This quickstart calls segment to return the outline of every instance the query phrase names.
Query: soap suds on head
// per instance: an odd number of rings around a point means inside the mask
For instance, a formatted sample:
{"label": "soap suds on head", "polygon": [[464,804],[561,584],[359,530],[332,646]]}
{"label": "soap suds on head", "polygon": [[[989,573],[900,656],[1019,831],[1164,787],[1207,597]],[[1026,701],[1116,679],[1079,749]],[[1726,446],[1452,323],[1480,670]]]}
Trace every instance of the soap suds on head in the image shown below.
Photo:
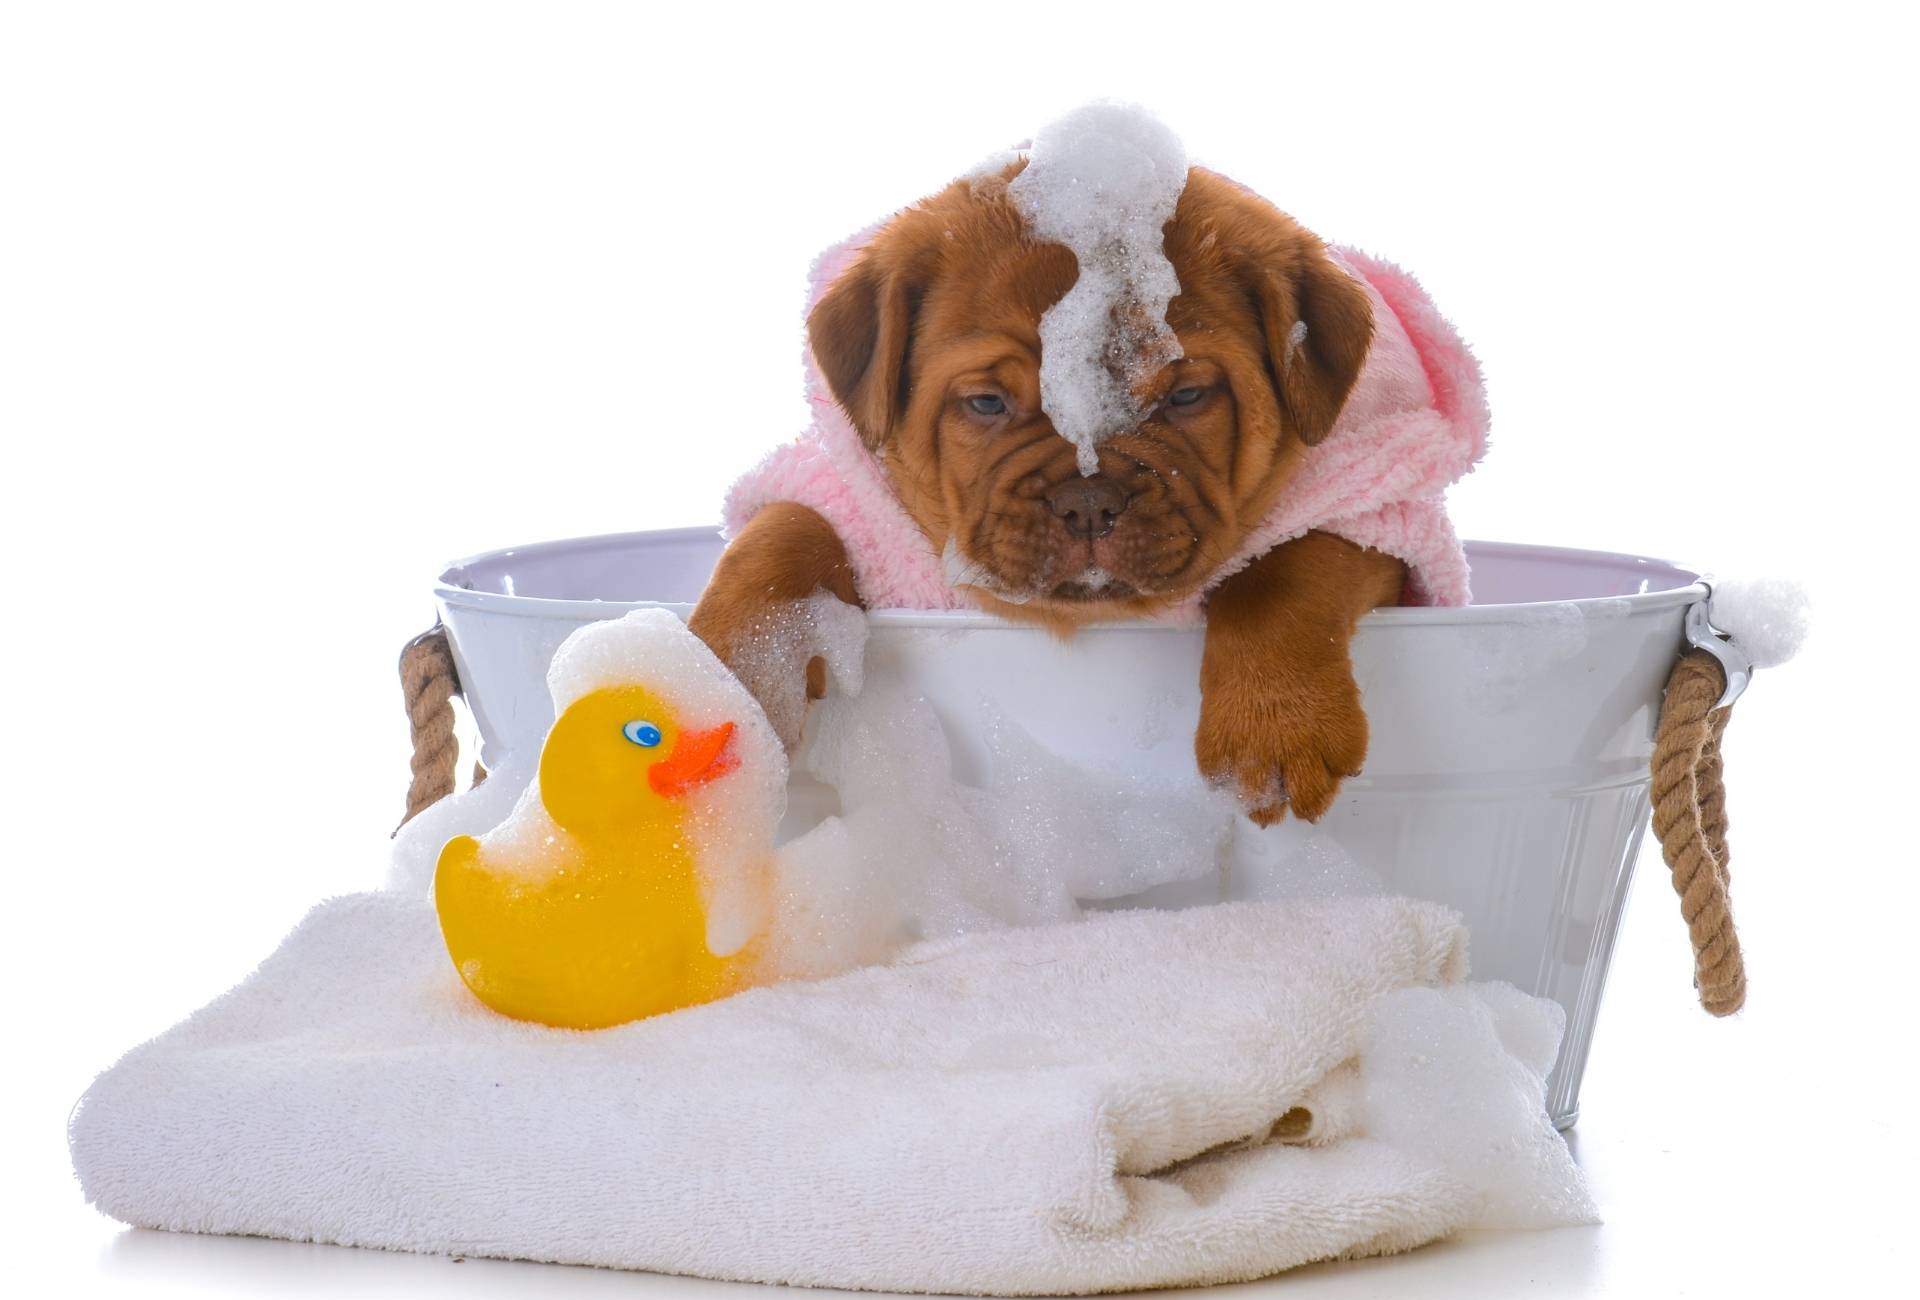
{"label": "soap suds on head", "polygon": [[1289,368],[1299,350],[1304,344],[1308,335],[1308,323],[1304,320],[1297,320],[1289,330],[1282,359],[1282,370]]}
{"label": "soap suds on head", "polygon": [[1074,286],[1041,317],[1041,404],[1058,432],[1076,445],[1082,475],[1097,473],[1097,445],[1104,438],[1137,425],[1145,415],[1133,388],[1183,353],[1166,319],[1167,305],[1181,291],[1177,274],[1163,252],[1163,228],[1172,218],[1189,169],[1182,142],[1166,127],[1140,108],[1096,103],[1078,109],[1045,128],[1033,142],[1027,167],[1009,186],[1010,195],[1037,238],[1066,245],[1079,262]]}
{"label": "soap suds on head", "polygon": [[1028,158],[1033,142],[1029,139],[988,156],[958,178],[976,186],[997,179],[1009,166]]}

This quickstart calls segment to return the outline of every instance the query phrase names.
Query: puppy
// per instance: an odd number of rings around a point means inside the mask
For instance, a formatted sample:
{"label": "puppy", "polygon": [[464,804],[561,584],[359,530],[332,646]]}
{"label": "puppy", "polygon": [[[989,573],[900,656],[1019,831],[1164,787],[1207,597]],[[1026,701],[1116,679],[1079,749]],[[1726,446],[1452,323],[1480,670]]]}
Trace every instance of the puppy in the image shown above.
{"label": "puppy", "polygon": [[[1357,622],[1370,608],[1399,602],[1409,572],[1401,558],[1312,528],[1250,556],[1247,551],[1316,446],[1333,433],[1376,335],[1374,299],[1317,236],[1231,181],[1194,168],[1162,238],[1181,285],[1166,314],[1183,354],[1140,382],[1141,422],[1097,444],[1097,473],[1085,477],[1041,406],[1041,317],[1076,282],[1077,260],[1066,247],[1034,239],[1006,187],[1025,164],[1016,161],[995,177],[957,182],[881,227],[814,305],[806,328],[816,367],[929,555],[942,556],[952,588],[981,609],[1067,634],[1094,620],[1160,615],[1199,605],[1207,622],[1195,756],[1205,777],[1235,789],[1255,822],[1319,818],[1366,757],[1368,729],[1348,650]],[[821,663],[755,653],[812,593],[824,590],[847,602],[873,601],[844,539],[822,511],[796,501],[768,500],[737,528],[691,619],[691,627],[764,699],[822,691]],[[774,720],[792,744],[800,719],[786,706]]]}

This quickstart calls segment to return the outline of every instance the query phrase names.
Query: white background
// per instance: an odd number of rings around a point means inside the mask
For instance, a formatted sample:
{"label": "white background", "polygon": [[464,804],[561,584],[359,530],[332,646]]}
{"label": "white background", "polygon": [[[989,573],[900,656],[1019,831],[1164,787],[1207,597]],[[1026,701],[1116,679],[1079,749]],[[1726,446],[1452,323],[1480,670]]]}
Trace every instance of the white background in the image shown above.
{"label": "white background", "polygon": [[1589,1078],[1577,1150],[1594,1174],[1608,1227],[1452,1245],[1394,1262],[1315,1272],[1311,1286],[1356,1295],[1414,1287],[1649,1295],[1799,1275],[1875,1275],[1906,1236],[1916,1142],[1907,1058],[1914,992],[1911,647],[1916,272],[1911,31],[1893,7],[1636,6],[1100,5],[1071,20],[1039,5],[738,6],[326,4],[7,4],[0,23],[0,527],[5,529],[5,991],[5,1274],[53,1292],[417,1293],[423,1286],[699,1289],[602,1274],[123,1232],[84,1206],[66,1165],[63,1118],[94,1072],[236,980],[317,897],[376,884],[407,774],[393,659],[432,618],[428,582],[447,557],[542,538],[710,521],[729,476],[799,426],[799,318],[809,257],[1089,96],[1127,97],[1158,109],[1200,158],[1257,188],[1317,230],[1413,268],[1484,359],[1496,417],[1491,456],[1454,499],[1465,535],[1658,554],[1728,572],[1800,575],[1818,600],[1818,635],[1800,662],[1760,678],[1730,740],[1737,897],[1754,979],[1751,1010],[1721,1024],[1692,1008],[1684,933],[1656,856],[1644,860]]}

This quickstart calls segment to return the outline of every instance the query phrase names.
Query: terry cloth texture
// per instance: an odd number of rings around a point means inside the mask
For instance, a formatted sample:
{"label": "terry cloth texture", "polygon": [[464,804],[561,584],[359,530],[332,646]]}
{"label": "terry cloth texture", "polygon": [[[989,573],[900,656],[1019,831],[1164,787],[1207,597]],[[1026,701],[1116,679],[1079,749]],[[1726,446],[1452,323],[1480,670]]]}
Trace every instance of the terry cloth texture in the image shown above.
{"label": "terry cloth texture", "polygon": [[[321,904],[247,981],[101,1075],[75,1112],[70,1143],[86,1195],[104,1211],[132,1225],[466,1255],[505,1256],[788,1284],[967,1293],[1078,1293],[1251,1279],[1316,1259],[1402,1250],[1485,1221],[1499,1188],[1579,1183],[1540,1101],[1559,1031],[1548,1005],[1501,986],[1464,985],[1464,930],[1446,908],[1392,897],[1308,900],[1110,914],[1080,924],[977,935],[911,950],[898,962],[821,981],[757,989],[718,1003],[595,1033],[551,1030],[498,1017],[467,995],[446,957],[432,909],[414,896],[376,892]],[[1505,1126],[1469,1160],[1449,1153],[1449,1101],[1422,1080],[1446,1079],[1478,1116],[1502,1105]],[[1432,1026],[1464,1014],[1481,1036],[1436,1034]],[[1369,1038],[1369,1026],[1398,1021],[1402,1038]]]}

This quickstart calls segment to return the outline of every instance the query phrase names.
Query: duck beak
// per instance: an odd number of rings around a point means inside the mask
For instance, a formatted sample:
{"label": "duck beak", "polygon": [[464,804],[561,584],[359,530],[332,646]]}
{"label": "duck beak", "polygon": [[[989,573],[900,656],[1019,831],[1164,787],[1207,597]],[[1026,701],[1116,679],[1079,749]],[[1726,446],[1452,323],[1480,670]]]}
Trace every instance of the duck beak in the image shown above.
{"label": "duck beak", "polygon": [[681,732],[669,754],[648,770],[649,784],[656,793],[666,798],[681,798],[699,786],[735,770],[740,763],[729,744],[736,725],[729,721],[709,729]]}

